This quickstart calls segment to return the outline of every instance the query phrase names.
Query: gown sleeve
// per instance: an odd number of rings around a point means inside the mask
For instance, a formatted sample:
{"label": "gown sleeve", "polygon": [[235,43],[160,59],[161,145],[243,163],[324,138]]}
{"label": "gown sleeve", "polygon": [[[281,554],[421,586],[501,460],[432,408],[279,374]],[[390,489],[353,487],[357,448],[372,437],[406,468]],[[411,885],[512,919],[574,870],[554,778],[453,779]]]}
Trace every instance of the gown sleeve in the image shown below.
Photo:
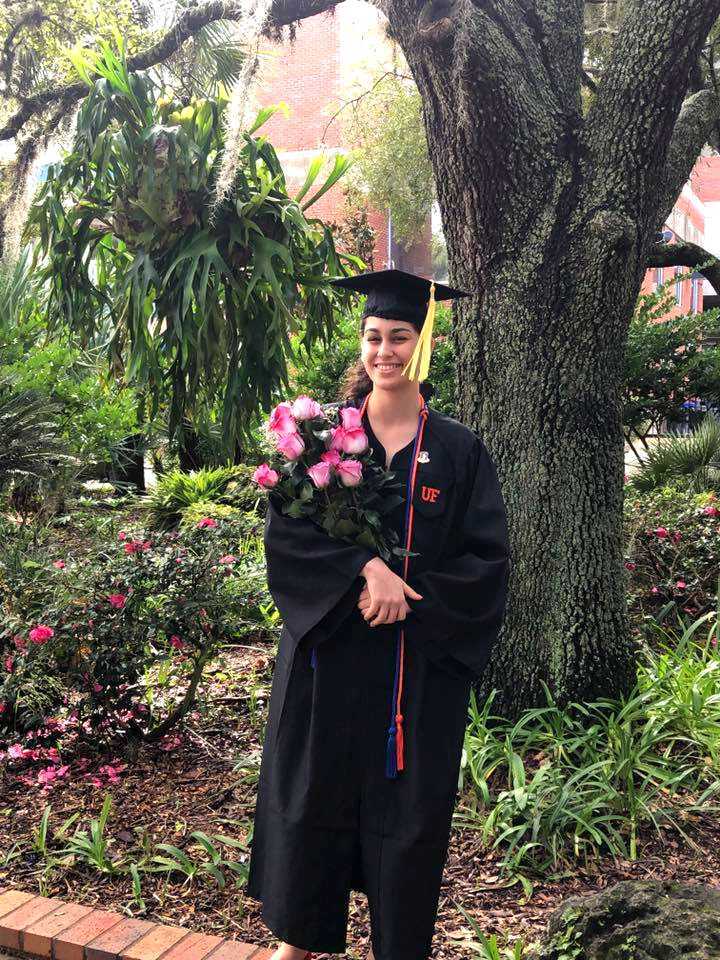
{"label": "gown sleeve", "polygon": [[358,578],[363,567],[378,554],[365,548],[331,537],[310,519],[287,517],[268,496],[264,539],[268,587],[289,634],[298,646],[305,637],[307,643],[313,643],[327,637],[350,614],[357,603],[362,585]]}
{"label": "gown sleeve", "polygon": [[480,679],[500,631],[505,612],[510,566],[510,555],[507,516],[496,469],[484,444],[476,437],[474,477],[470,480],[470,493],[461,527],[460,543],[457,554],[444,560],[439,567],[410,576],[410,585],[422,595],[422,600],[408,600],[413,613],[407,617],[406,634],[431,659],[454,676],[472,681]]}

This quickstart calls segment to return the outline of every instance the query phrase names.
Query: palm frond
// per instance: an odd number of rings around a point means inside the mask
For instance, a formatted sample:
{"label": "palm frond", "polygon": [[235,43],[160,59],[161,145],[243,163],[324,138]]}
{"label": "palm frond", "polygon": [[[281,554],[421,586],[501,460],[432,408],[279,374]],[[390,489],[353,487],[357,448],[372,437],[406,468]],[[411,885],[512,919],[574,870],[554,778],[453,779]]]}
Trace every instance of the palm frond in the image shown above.
{"label": "palm frond", "polygon": [[640,492],[648,492],[677,478],[687,478],[698,493],[717,484],[720,474],[720,418],[709,412],[697,430],[689,436],[672,436],[664,438],[650,452],[631,482],[632,486]]}

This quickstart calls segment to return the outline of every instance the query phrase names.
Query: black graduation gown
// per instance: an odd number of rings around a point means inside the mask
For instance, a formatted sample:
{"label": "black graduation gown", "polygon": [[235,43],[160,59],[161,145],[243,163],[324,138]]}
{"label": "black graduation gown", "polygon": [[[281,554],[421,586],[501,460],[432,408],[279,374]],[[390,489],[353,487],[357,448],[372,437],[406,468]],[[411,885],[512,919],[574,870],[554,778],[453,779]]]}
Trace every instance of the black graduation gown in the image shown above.
{"label": "black graduation gown", "polygon": [[[430,953],[459,773],[471,683],[481,676],[504,617],[510,563],[506,513],[495,468],[482,441],[463,425],[430,409],[419,458],[414,499],[415,518],[409,584],[423,596],[406,616],[404,686],[401,707],[404,718],[404,767],[393,780],[385,775],[386,746],[392,709],[397,625],[368,626],[356,605],[364,582],[359,573],[373,552],[329,537],[310,520],[287,518],[269,503],[265,531],[268,584],[284,623],[279,642],[261,763],[247,891],[248,895],[263,902],[262,918],[279,939],[311,952],[345,952],[350,890],[366,892],[375,960],[425,960]],[[394,455],[391,467],[405,486],[412,456],[413,442]],[[364,422],[375,459],[384,466],[385,455],[365,415]],[[390,517],[403,543],[404,505]],[[402,558],[394,558],[390,566],[402,576]]]}

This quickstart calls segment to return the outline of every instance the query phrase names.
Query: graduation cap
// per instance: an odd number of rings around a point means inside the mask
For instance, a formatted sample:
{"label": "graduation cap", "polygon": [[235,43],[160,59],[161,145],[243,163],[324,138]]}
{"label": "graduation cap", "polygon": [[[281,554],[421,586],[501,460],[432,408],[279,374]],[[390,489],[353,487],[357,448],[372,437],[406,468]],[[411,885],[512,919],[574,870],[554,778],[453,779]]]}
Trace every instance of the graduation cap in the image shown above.
{"label": "graduation cap", "polygon": [[427,377],[429,369],[436,301],[452,299],[471,295],[470,294],[407,272],[395,269],[387,269],[331,280],[331,285],[368,295],[362,317],[372,316],[406,321],[413,324],[420,332],[420,337],[410,360],[402,372],[408,379],[420,381]]}

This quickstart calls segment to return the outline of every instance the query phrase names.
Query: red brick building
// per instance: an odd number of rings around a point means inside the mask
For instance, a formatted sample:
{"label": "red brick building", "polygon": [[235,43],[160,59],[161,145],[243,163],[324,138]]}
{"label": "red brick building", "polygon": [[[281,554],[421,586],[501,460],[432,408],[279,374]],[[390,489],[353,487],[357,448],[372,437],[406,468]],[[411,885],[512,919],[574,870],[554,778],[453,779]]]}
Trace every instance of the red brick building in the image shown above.
{"label": "red brick building", "polygon": [[[671,243],[677,240],[683,240],[695,243],[716,255],[720,255],[720,156],[700,155],[664,227],[665,239]],[[669,316],[701,311],[718,303],[717,293],[700,274],[694,273],[692,277],[682,281],[678,280],[674,286],[675,302]],[[641,292],[650,293],[675,276],[686,275],[691,272],[688,267],[672,267],[651,269],[646,273]]]}
{"label": "red brick building", "polygon": [[[271,140],[280,155],[291,192],[302,183],[311,160],[320,152],[328,155],[351,147],[343,137],[343,124],[335,116],[340,105],[347,101],[353,81],[362,75],[369,78],[369,87],[380,66],[390,55],[390,46],[384,34],[384,18],[377,9],[362,0],[347,0],[332,11],[301,21],[294,40],[275,45],[268,43],[263,47],[259,79],[255,95],[260,107],[283,102],[289,107],[289,117],[277,112],[260,131]],[[369,222],[375,233],[374,269],[396,268],[431,276],[431,222],[429,216],[422,239],[406,251],[393,239],[391,219],[387,210],[370,210]],[[343,222],[345,215],[342,177],[334,187],[309,209],[308,213],[326,221]]]}

